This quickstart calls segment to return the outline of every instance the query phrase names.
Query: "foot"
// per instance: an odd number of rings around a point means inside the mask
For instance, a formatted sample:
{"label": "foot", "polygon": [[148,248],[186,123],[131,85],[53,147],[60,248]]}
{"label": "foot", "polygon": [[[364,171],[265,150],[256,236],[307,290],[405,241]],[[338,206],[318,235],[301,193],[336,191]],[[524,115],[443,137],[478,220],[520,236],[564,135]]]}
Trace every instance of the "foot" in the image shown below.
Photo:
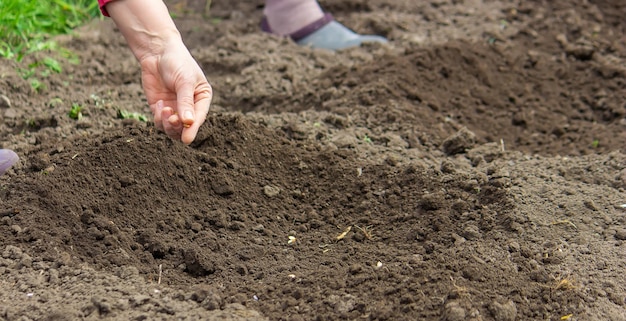
{"label": "foot", "polygon": [[320,18],[312,22],[296,31],[289,34],[280,33],[273,30],[273,29],[265,18],[261,24],[262,29],[266,32],[282,35],[287,35],[300,45],[323,49],[334,50],[339,50],[353,47],[357,47],[364,43],[370,43],[374,42],[381,43],[385,43],[388,41],[384,37],[372,35],[363,35],[356,33],[335,20],[332,15],[327,13]]}
{"label": "foot", "polygon": [[0,175],[4,174],[13,164],[17,162],[19,158],[17,154],[14,152],[10,150],[6,149],[0,149]]}
{"label": "foot", "polygon": [[348,48],[361,46],[364,43],[385,43],[388,41],[384,37],[373,35],[363,35],[356,33],[335,20],[331,20],[320,28],[294,41],[300,45],[331,50],[339,50]]}

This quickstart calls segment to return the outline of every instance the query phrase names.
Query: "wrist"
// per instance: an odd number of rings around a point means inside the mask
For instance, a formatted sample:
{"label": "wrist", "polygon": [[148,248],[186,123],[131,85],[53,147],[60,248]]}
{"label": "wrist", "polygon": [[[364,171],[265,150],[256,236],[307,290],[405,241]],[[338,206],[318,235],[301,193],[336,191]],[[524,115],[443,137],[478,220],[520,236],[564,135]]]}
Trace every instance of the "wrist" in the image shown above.
{"label": "wrist", "polygon": [[136,58],[140,61],[148,57],[161,55],[165,50],[167,46],[175,43],[182,42],[181,36],[169,14],[169,12],[162,0],[116,0],[107,4],[106,9],[127,41],[128,45]]}
{"label": "wrist", "polygon": [[131,46],[131,50],[138,61],[142,61],[147,58],[161,56],[166,50],[168,48],[179,45],[182,41],[182,37],[177,29],[170,30],[161,30],[156,33],[144,33],[138,40],[135,45]]}

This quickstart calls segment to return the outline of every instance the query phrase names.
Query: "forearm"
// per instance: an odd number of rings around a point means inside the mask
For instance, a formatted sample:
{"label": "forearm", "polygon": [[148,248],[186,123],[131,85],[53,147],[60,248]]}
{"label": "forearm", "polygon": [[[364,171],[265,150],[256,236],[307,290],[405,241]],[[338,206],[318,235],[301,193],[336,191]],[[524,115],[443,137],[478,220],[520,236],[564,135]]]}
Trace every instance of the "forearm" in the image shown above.
{"label": "forearm", "polygon": [[117,26],[125,38],[131,50],[136,58],[140,61],[147,57],[161,54],[166,46],[173,41],[181,42],[181,36],[169,14],[169,12],[162,0],[117,0],[111,2],[106,5],[106,10]]}

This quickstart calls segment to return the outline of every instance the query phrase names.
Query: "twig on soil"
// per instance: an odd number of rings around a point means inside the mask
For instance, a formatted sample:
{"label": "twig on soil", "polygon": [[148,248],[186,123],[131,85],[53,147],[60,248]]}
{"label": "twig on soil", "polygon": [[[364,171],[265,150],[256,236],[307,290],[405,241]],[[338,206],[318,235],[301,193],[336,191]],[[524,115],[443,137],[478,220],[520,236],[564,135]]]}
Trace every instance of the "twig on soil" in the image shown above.
{"label": "twig on soil", "polygon": [[332,250],[331,249],[330,247],[333,245],[329,244],[320,244],[318,247],[323,250],[321,251],[324,253],[326,253]]}
{"label": "twig on soil", "polygon": [[568,220],[562,220],[558,221],[554,221],[549,224],[553,225],[564,224],[568,224],[572,226],[576,229],[577,229],[577,226],[572,222]]}
{"label": "twig on soil", "polygon": [[342,240],[350,231],[352,227],[353,226],[348,226],[345,230],[345,231],[338,235],[336,238],[337,241]]}
{"label": "twig on soil", "polygon": [[455,280],[451,275],[450,278],[452,282],[452,284],[455,289],[456,294],[460,297],[469,298],[470,294],[470,292],[467,287],[462,287],[457,285]]}
{"label": "twig on soil", "polygon": [[500,138],[501,150],[504,154],[505,150],[505,146],[504,141],[505,140],[501,139]]}
{"label": "twig on soil", "polygon": [[566,277],[562,279],[556,279],[555,281],[555,285],[551,288],[555,291],[560,290],[565,290],[563,291],[575,289],[576,287],[572,278]]}
{"label": "twig on soil", "polygon": [[550,289],[550,296],[552,296],[553,292],[561,290],[562,291],[566,291],[573,290],[577,288],[574,278],[568,275],[562,278],[560,276],[554,277],[554,281],[552,285],[548,286],[544,285],[542,286],[547,287]]}
{"label": "twig on soil", "polygon": [[363,228],[356,225],[354,226],[361,231],[368,240],[372,240],[373,239],[372,230],[372,226],[367,226]]}
{"label": "twig on soil", "polygon": [[162,276],[162,264],[159,264],[159,271],[157,284],[159,285],[161,284]]}

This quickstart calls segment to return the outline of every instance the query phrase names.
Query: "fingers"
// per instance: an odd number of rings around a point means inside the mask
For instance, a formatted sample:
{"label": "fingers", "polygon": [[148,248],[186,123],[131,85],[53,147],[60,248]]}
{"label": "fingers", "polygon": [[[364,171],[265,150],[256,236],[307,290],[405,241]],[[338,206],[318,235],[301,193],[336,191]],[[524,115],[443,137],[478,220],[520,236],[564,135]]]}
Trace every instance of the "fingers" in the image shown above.
{"label": "fingers", "polygon": [[210,99],[206,98],[196,102],[196,108],[197,112],[194,113],[196,116],[191,125],[187,126],[183,122],[179,114],[172,107],[164,106],[164,102],[160,100],[155,104],[150,106],[151,110],[153,114],[155,127],[160,130],[165,132],[172,140],[179,140],[188,145],[192,143],[198,132],[200,127],[206,119],[210,105]]}
{"label": "fingers", "polygon": [[160,130],[163,130],[162,117],[162,110],[164,106],[163,102],[164,101],[160,100],[155,103],[156,104],[150,105],[151,112],[153,114],[155,127]]}
{"label": "fingers", "polygon": [[172,106],[166,106],[164,100],[159,100],[150,107],[154,117],[155,128],[164,131],[169,137],[175,140],[179,140],[188,145],[193,142],[201,126],[205,121],[210,108],[212,96],[212,88],[206,79],[203,74],[194,86],[185,85],[181,85],[176,92],[177,101],[167,101],[168,104],[176,104]]}
{"label": "fingers", "polygon": [[176,88],[177,104],[177,111],[180,116],[183,126],[187,128],[194,124],[195,117],[194,98],[194,84],[186,81],[180,83]]}
{"label": "fingers", "polygon": [[209,111],[212,98],[212,88],[205,79],[205,82],[198,86],[195,91],[194,95],[195,99],[194,110],[195,108],[194,118],[192,124],[188,126],[183,125],[181,140],[184,144],[191,144],[195,138],[198,132],[200,127],[205,121]]}
{"label": "fingers", "polygon": [[184,144],[191,144],[194,140],[198,132],[201,125],[205,122],[207,115],[209,111],[210,103],[210,99],[202,99],[196,103],[196,116],[192,125],[188,127],[183,127],[182,133],[181,140]]}
{"label": "fingers", "polygon": [[155,104],[150,106],[152,112],[154,117],[154,121],[155,127],[160,130],[165,132],[169,137],[175,140],[180,140],[183,127],[183,125],[180,119],[177,114],[172,107],[164,106],[164,102],[160,100]]}
{"label": "fingers", "polygon": [[176,140],[181,140],[181,136],[183,128],[183,124],[178,114],[177,115],[173,108],[169,107],[163,107],[161,114],[162,121],[161,121],[163,128],[165,132],[171,139]]}

